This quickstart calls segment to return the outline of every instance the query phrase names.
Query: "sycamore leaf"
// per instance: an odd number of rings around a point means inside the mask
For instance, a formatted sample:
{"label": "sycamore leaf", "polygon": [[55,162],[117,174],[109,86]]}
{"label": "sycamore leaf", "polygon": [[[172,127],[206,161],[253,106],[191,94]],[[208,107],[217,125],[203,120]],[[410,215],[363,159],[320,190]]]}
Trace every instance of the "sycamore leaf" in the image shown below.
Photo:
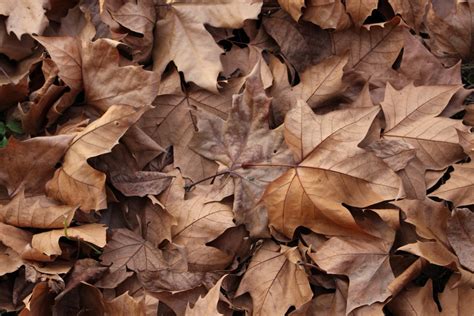
{"label": "sycamore leaf", "polygon": [[199,130],[195,135],[190,144],[193,150],[207,158],[217,161],[227,167],[233,179],[235,193],[234,208],[239,224],[243,221],[244,214],[252,209],[260,198],[266,185],[281,174],[282,168],[267,169],[263,168],[251,168],[243,169],[242,165],[250,163],[285,163],[292,162],[290,154],[283,142],[282,128],[271,130],[268,124],[268,113],[271,99],[266,96],[260,76],[259,65],[257,65],[247,79],[245,89],[241,94],[234,95],[232,108],[226,121],[216,116],[204,115],[199,115],[198,126]]}
{"label": "sycamore leaf", "polygon": [[399,54],[403,46],[405,28],[400,23],[400,19],[397,17],[390,21],[383,23],[360,27],[361,28],[353,28],[340,32],[334,33],[333,38],[334,50],[337,55],[342,55],[349,51],[349,57],[348,66],[352,67],[356,70],[372,74],[376,74],[387,71],[395,61]]}
{"label": "sycamore leaf", "polygon": [[194,134],[195,128],[195,119],[191,112],[194,109],[202,110],[219,117],[225,118],[230,109],[232,101],[232,95],[238,92],[242,83],[238,80],[232,80],[220,90],[220,94],[216,95],[201,89],[190,89],[190,91],[182,92],[178,72],[174,72],[161,82],[159,95],[153,103],[155,107],[149,110],[143,115],[138,124],[143,130],[148,135],[163,147],[173,146],[174,160],[174,166],[180,168],[184,176],[196,181],[211,175],[216,171],[217,167],[216,163],[198,154],[189,148],[189,144]]}
{"label": "sycamore leaf", "polygon": [[299,19],[302,14],[302,8],[305,7],[305,0],[278,0],[278,2],[282,8],[290,14],[294,20],[298,22]]}
{"label": "sycamore leaf", "polygon": [[125,316],[134,315],[138,316],[142,315],[146,315],[145,310],[145,305],[143,301],[138,301],[131,296],[126,292],[116,297],[113,300],[105,302],[105,310],[109,315],[120,316]]}
{"label": "sycamore leaf", "polygon": [[81,46],[79,41],[72,37],[50,37],[36,36],[35,39],[40,42],[40,44],[44,46],[59,69],[59,76],[69,87],[76,90],[80,90],[82,87],[82,71]]}
{"label": "sycamore leaf", "polygon": [[302,19],[313,23],[319,26],[324,29],[330,28],[338,30],[342,30],[347,28],[351,26],[351,21],[348,15],[342,2],[340,1],[314,0],[308,0],[306,5],[307,7],[304,12]]}
{"label": "sycamore leaf", "polygon": [[426,284],[422,287],[417,287],[413,286],[407,288],[387,304],[388,309],[392,312],[398,315],[406,315],[410,316],[423,315],[442,315],[438,310],[438,307],[433,299],[433,287],[432,280],[428,280]]}
{"label": "sycamore leaf", "polygon": [[446,86],[426,86],[416,87],[411,84],[398,91],[388,84],[385,93],[385,98],[381,105],[385,116],[386,126],[383,133],[383,138],[390,140],[400,140],[416,148],[416,154],[426,168],[440,170],[463,158],[464,154],[458,143],[458,137],[456,129],[465,130],[466,128],[460,121],[438,116],[444,109],[453,95],[459,90],[460,86],[456,85]]}
{"label": "sycamore leaf", "polygon": [[101,172],[93,168],[88,163],[86,159],[110,152],[113,146],[117,144],[119,139],[127,130],[130,126],[138,120],[145,110],[145,108],[137,109],[130,106],[122,105],[115,105],[110,107],[106,113],[100,118],[89,125],[81,132],[76,135],[65,155],[63,166],[56,171],[53,179],[50,180],[46,186],[48,195],[69,205],[78,205],[83,211],[98,210],[106,208],[105,180],[106,176]]}
{"label": "sycamore leaf", "polygon": [[[323,115],[315,115],[305,102],[299,101],[294,109],[289,112],[285,120],[285,139],[299,164],[287,172],[268,186],[263,197],[269,211],[270,225],[291,238],[295,227],[308,224],[310,228],[318,227],[316,223],[319,219],[318,209],[328,213],[325,217],[331,216],[329,210],[336,208],[342,214],[346,213],[336,204],[343,203],[359,207],[365,207],[383,200],[395,199],[399,194],[400,180],[381,159],[357,146],[365,136],[373,120],[379,111],[378,107],[354,108],[331,112]],[[344,226],[355,226],[344,219]],[[308,208],[312,201],[315,207]]]}
{"label": "sycamore leaf", "polygon": [[[282,116],[293,107],[295,106],[297,100],[304,100],[312,109],[316,108],[324,102],[343,90],[343,84],[342,80],[343,74],[343,69],[347,62],[347,56],[340,57],[336,56],[332,56],[313,66],[308,67],[304,72],[300,74],[300,83],[292,88],[287,82],[278,82],[273,86],[271,91],[274,97],[272,104],[272,110]],[[284,80],[286,80],[286,76],[283,76]]]}
{"label": "sycamore leaf", "polygon": [[406,217],[405,221],[415,226],[418,235],[426,239],[436,240],[448,247],[448,239],[446,233],[446,224],[449,218],[449,209],[444,204],[444,203],[432,201],[431,199],[426,198],[423,200],[403,200],[392,202],[396,205],[405,213]]}
{"label": "sycamore leaf", "polygon": [[395,14],[400,14],[405,22],[411,27],[418,33],[422,23],[423,23],[425,14],[427,10],[427,7],[430,1],[428,0],[389,0],[390,4],[393,9]]}
{"label": "sycamore leaf", "polygon": [[266,241],[253,257],[240,283],[236,296],[249,292],[252,298],[253,304],[253,315],[257,316],[270,315],[284,315],[291,306],[298,308],[312,299],[312,294],[305,271],[298,264],[301,258],[297,248],[290,248],[276,245],[273,241]]}
{"label": "sycamore leaf", "polygon": [[20,39],[23,34],[41,34],[48,24],[48,20],[45,15],[45,9],[48,5],[50,1],[42,0],[4,0],[0,5],[0,15],[6,16],[8,17],[5,22],[8,33],[12,32]]}
{"label": "sycamore leaf", "polygon": [[377,8],[378,0],[346,0],[346,8],[347,12],[351,15],[352,19],[356,25],[360,27],[364,22],[368,16],[370,16],[373,10]]}
{"label": "sycamore leaf", "polygon": [[159,194],[167,188],[171,182],[171,177],[165,174],[159,172],[147,171],[135,171],[137,172],[122,174],[116,174],[111,177],[112,184],[126,196],[139,196],[143,197],[149,194],[155,195]]}
{"label": "sycamore leaf", "polygon": [[45,228],[43,229],[60,228],[65,226],[63,225],[69,226],[77,207],[64,205],[42,195],[41,196],[25,197],[24,192],[20,191],[8,204],[0,205],[0,222],[18,227]]}
{"label": "sycamore leaf", "polygon": [[435,11],[433,5],[430,6],[425,22],[430,39],[427,43],[436,56],[452,60],[448,64],[453,64],[457,62],[459,58],[467,61],[473,58],[474,43],[472,39],[473,33],[473,8],[474,4],[470,1],[457,1],[455,10],[444,16],[440,16],[439,12]]}
{"label": "sycamore leaf", "polygon": [[17,270],[23,265],[23,261],[17,252],[16,252],[10,248],[7,247],[2,244],[0,244],[0,276],[2,276],[8,273],[11,273],[16,271]]}
{"label": "sycamore leaf", "polygon": [[220,292],[223,280],[227,276],[223,276],[208,292],[204,297],[200,297],[191,309],[188,304],[186,308],[185,316],[199,316],[203,315],[216,316],[220,316],[224,314],[218,312],[217,307],[217,303],[219,302]]}
{"label": "sycamore leaf", "polygon": [[447,236],[450,244],[457,255],[461,264],[465,267],[474,272],[474,214],[468,209],[454,209],[447,223]]}
{"label": "sycamore leaf", "polygon": [[[242,0],[230,2],[224,0],[214,1],[206,1],[198,3],[187,0],[183,1],[170,3],[163,19],[157,21],[155,29],[155,37],[161,40],[156,41],[153,53],[154,64],[153,69],[161,75],[168,63],[173,60],[179,71],[183,72],[186,80],[194,82],[201,87],[210,91],[217,92],[217,77],[222,68],[219,58],[222,52],[221,48],[215,43],[211,35],[206,31],[204,24],[216,27],[239,28],[246,19],[255,19],[260,12],[262,3],[258,1]],[[196,63],[200,67],[195,67]]]}
{"label": "sycamore leaf", "polygon": [[51,178],[54,172],[56,163],[61,159],[73,137],[70,135],[60,135],[56,136],[37,137],[23,141],[19,141],[14,138],[11,138],[6,148],[0,148],[0,185],[6,187],[10,195],[14,195],[23,187],[26,192],[35,193],[42,193],[46,182]]}
{"label": "sycamore leaf", "polygon": [[119,67],[119,60],[120,56],[116,47],[104,40],[99,40],[83,44],[82,53],[82,66],[83,80],[86,100],[94,106],[104,112],[113,105],[126,105],[138,108],[150,105],[155,98],[158,92],[158,78],[154,72],[144,70],[141,66],[129,66]]}
{"label": "sycamore leaf", "polygon": [[309,66],[316,64],[326,57],[332,55],[330,41],[330,36],[329,32],[318,27],[310,23],[303,21],[297,23],[287,14],[281,10],[269,16],[263,18],[263,25],[266,31],[277,43],[281,51],[287,60],[294,66],[297,71],[302,72]]}
{"label": "sycamore leaf", "polygon": [[84,89],[87,102],[104,112],[112,105],[127,105],[139,108],[151,104],[158,92],[158,79],[155,73],[145,70],[139,66],[130,66],[120,67],[119,62],[120,55],[116,47],[104,39],[100,39],[94,42],[85,41],[75,38],[67,37],[35,37],[46,48],[59,68],[59,75],[64,81],[76,93]]}
{"label": "sycamore leaf", "polygon": [[457,283],[456,279],[453,275],[447,283],[443,292],[439,294],[439,300],[442,310],[442,315],[469,315],[474,308],[474,291],[472,287],[473,286],[463,285],[460,286],[455,283]]}
{"label": "sycamore leaf", "polygon": [[469,205],[474,203],[474,162],[473,161],[463,164],[457,164],[453,165],[454,171],[450,173],[450,177],[445,184],[440,187],[430,194],[432,195],[446,200],[452,201],[455,206]]}
{"label": "sycamore leaf", "polygon": [[104,247],[106,244],[106,227],[100,224],[88,224],[75,227],[70,227],[66,229],[59,229],[33,235],[32,240],[32,247],[49,256],[56,255],[60,255],[62,251],[59,244],[59,238],[64,237],[73,238],[82,241],[88,242],[99,247]]}
{"label": "sycamore leaf", "polygon": [[348,276],[349,280],[349,285],[347,301],[346,314],[350,313],[355,308],[365,305],[370,305],[376,302],[383,302],[392,294],[388,287],[395,278],[389,262],[390,250],[395,238],[395,231],[388,226],[379,218],[370,220],[370,228],[375,236],[371,237],[332,237],[321,246],[317,250],[315,254],[311,256],[317,265],[330,274],[342,274]]}
{"label": "sycamore leaf", "polygon": [[177,225],[172,227],[171,231],[172,235],[172,239],[174,243],[182,246],[186,249],[187,259],[190,267],[202,270],[207,270],[223,268],[229,263],[231,257],[222,251],[216,248],[205,245],[219,236],[227,229],[235,226],[233,222],[233,213],[230,206],[217,202],[209,202],[204,193],[185,200],[178,200],[166,205],[166,209],[176,220]]}
{"label": "sycamore leaf", "polygon": [[[138,235],[126,229],[117,229],[113,231],[112,237],[108,242],[101,256],[102,264],[106,265],[110,265],[110,271],[113,272],[125,267],[136,272],[145,271],[154,271],[166,268],[168,265],[161,251],[150,243],[144,240]],[[184,271],[185,265],[181,271]]]}

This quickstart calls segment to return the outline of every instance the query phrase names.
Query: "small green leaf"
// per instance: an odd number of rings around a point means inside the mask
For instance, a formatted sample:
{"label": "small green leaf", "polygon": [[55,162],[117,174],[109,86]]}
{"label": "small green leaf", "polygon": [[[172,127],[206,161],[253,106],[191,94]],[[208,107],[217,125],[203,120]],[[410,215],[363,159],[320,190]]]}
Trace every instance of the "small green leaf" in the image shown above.
{"label": "small green leaf", "polygon": [[21,125],[18,121],[9,121],[8,123],[7,121],[6,127],[12,132],[18,134],[22,134],[23,132]]}
{"label": "small green leaf", "polygon": [[5,135],[6,131],[4,122],[0,121],[0,135]]}
{"label": "small green leaf", "polygon": [[8,139],[6,137],[2,136],[0,136],[1,137],[0,142],[0,148],[6,147],[8,142]]}

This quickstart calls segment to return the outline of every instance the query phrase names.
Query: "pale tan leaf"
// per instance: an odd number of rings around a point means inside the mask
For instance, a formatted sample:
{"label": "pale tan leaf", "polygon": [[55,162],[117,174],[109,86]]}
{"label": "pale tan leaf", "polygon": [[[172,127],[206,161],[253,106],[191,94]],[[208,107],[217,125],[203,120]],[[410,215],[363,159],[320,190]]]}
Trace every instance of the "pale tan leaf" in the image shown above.
{"label": "pale tan leaf", "polygon": [[357,26],[361,26],[363,24],[367,17],[371,15],[372,11],[377,8],[378,0],[346,0],[346,8],[347,12],[351,15],[352,19]]}
{"label": "pale tan leaf", "polygon": [[136,300],[126,292],[121,295],[117,297],[110,301],[105,301],[105,309],[106,315],[115,316],[146,316],[145,310],[145,306],[143,302]]}
{"label": "pale tan leaf", "polygon": [[[158,20],[155,29],[155,37],[161,40],[156,41],[153,53],[154,64],[153,69],[160,75],[170,61],[174,61],[179,71],[183,72],[186,80],[191,81],[210,91],[217,92],[217,77],[222,68],[219,57],[223,51],[214,41],[211,35],[205,30],[204,23],[216,27],[239,28],[246,19],[255,19],[260,12],[262,3],[248,0],[242,0],[231,2],[221,0],[217,1],[206,1],[198,3],[188,1],[173,3],[163,19]],[[195,67],[196,63],[200,67]]]}
{"label": "pale tan leaf", "polygon": [[7,20],[5,22],[8,33],[13,32],[19,39],[24,34],[28,34],[32,35],[35,34],[40,35],[48,24],[48,20],[45,15],[45,9],[47,6],[49,1],[43,0],[19,0],[21,1],[13,0],[4,0],[0,5],[0,15],[7,16]]}
{"label": "pale tan leaf", "polygon": [[459,90],[460,85],[440,86],[424,86],[416,87],[411,84],[398,91],[388,84],[385,93],[385,98],[381,105],[385,116],[386,126],[382,136],[386,139],[394,139],[402,141],[416,148],[416,154],[427,169],[440,170],[463,158],[464,154],[458,143],[456,128],[462,130],[466,129],[460,121],[438,116],[444,109],[453,95]]}
{"label": "pale tan leaf", "polygon": [[77,208],[78,207],[63,205],[54,200],[48,198],[42,195],[41,196],[25,197],[24,192],[20,191],[8,204],[0,205],[0,222],[18,227],[47,228],[60,228],[69,225]]}
{"label": "pale tan leaf", "polygon": [[78,90],[82,89],[82,72],[81,45],[79,41],[72,37],[57,37],[35,36],[34,38],[44,46],[59,69],[59,75],[64,82],[73,89]]}
{"label": "pale tan leaf", "polygon": [[222,269],[228,264],[232,257],[220,250],[206,245],[209,242],[215,239],[219,236],[227,229],[235,226],[233,222],[233,213],[231,207],[222,203],[216,202],[210,202],[207,200],[204,191],[202,193],[186,200],[182,200],[174,201],[166,205],[166,210],[176,219],[177,225],[172,227],[171,231],[172,235],[172,239],[174,243],[182,246],[186,249],[188,264],[194,269],[210,271],[211,270]]}
{"label": "pale tan leaf", "polygon": [[405,29],[398,16],[390,21],[383,23],[366,26],[359,28],[352,28],[345,31],[334,33],[333,37],[334,47],[334,52],[338,55],[342,55],[349,51],[349,58],[348,65],[356,70],[369,73],[369,74],[382,73],[390,69],[398,56],[403,46]]}
{"label": "pale tan leaf", "polygon": [[302,14],[302,9],[305,5],[305,0],[278,0],[278,2],[282,8],[290,14],[295,21],[298,21],[300,17]]}
{"label": "pale tan leaf", "polygon": [[2,244],[0,244],[0,276],[2,276],[8,273],[11,273],[16,271],[17,270],[23,265],[23,261],[17,252],[16,252],[10,248],[6,247]]}
{"label": "pale tan leaf", "polygon": [[395,232],[382,221],[378,218],[369,222],[369,228],[373,234],[381,236],[380,238],[372,237],[332,237],[311,256],[317,265],[327,272],[333,274],[341,274],[349,276],[349,285],[347,301],[346,314],[350,313],[355,308],[365,305],[370,305],[376,302],[384,302],[392,293],[388,287],[395,278],[389,262],[390,250],[394,241],[395,236]]}
{"label": "pale tan leaf", "polygon": [[106,227],[100,224],[86,224],[75,227],[69,227],[66,229],[59,229],[33,235],[32,240],[32,247],[49,256],[54,255],[60,255],[62,251],[59,244],[59,238],[64,237],[71,238],[91,243],[99,247],[104,247],[106,244]]}
{"label": "pale tan leaf", "polygon": [[429,0],[389,0],[395,14],[400,14],[404,21],[418,33],[420,29],[421,25],[424,20],[424,17],[427,11]]}
{"label": "pale tan leaf", "polygon": [[324,29],[330,28],[338,30],[343,30],[351,26],[351,21],[349,16],[346,12],[345,8],[341,1],[335,0],[336,1],[318,0],[308,0],[306,5],[307,7],[304,11],[302,19],[313,23],[319,26]]}
{"label": "pale tan leaf", "polygon": [[[321,213],[315,211],[318,207],[326,212],[335,208],[342,214],[347,212],[337,204],[342,203],[360,207],[365,207],[383,200],[395,199],[399,195],[400,180],[381,159],[357,146],[360,141],[364,138],[373,120],[379,111],[378,107],[356,108],[350,108],[321,115],[314,114],[304,102],[299,102],[296,107],[289,112],[285,120],[285,139],[299,163],[295,168],[288,171],[268,186],[263,198],[269,210],[269,216],[277,222],[270,220],[270,224],[290,238],[295,228],[300,225],[310,224],[312,228],[317,226],[316,222]],[[347,219],[342,226],[355,227],[345,215]],[[288,217],[292,218],[291,222],[286,221]],[[313,207],[308,208],[312,201]],[[282,225],[287,227],[284,231]]]}
{"label": "pale tan leaf", "polygon": [[145,107],[139,109],[125,105],[114,105],[100,118],[89,125],[82,131],[76,135],[65,155],[63,166],[55,172],[54,178],[49,181],[46,187],[48,195],[53,197],[69,205],[75,206],[79,205],[82,210],[86,211],[103,209],[107,207],[105,189],[105,174],[93,168],[87,163],[87,159],[106,153],[111,151],[112,147],[118,143],[118,139],[123,135],[132,124],[136,122],[146,109]]}
{"label": "pale tan leaf", "polygon": [[298,308],[310,300],[313,296],[305,271],[297,264],[301,259],[300,255],[297,248],[280,247],[271,241],[266,241],[253,257],[242,280],[236,293],[236,296],[249,292],[252,298],[253,304],[253,315],[257,316],[270,315],[283,315],[292,306]]}
{"label": "pale tan leaf", "polygon": [[218,316],[225,315],[217,311],[217,303],[219,302],[220,292],[223,280],[227,276],[223,276],[208,292],[204,297],[200,297],[191,309],[189,305],[186,308],[185,316],[199,316],[203,315],[210,316]]}
{"label": "pale tan leaf", "polygon": [[390,311],[398,315],[417,316],[428,316],[441,315],[435,302],[433,299],[433,289],[432,280],[430,280],[422,287],[417,287],[413,286],[407,288],[386,305]]}
{"label": "pale tan leaf", "polygon": [[473,161],[463,164],[459,164],[453,165],[454,171],[450,173],[450,177],[445,184],[440,187],[430,194],[433,196],[436,196],[443,199],[448,200],[453,202],[455,206],[468,205],[474,203],[474,162]]}
{"label": "pale tan leaf", "polygon": [[468,209],[454,209],[447,223],[447,234],[449,242],[457,255],[461,264],[465,267],[474,272],[474,213]]}

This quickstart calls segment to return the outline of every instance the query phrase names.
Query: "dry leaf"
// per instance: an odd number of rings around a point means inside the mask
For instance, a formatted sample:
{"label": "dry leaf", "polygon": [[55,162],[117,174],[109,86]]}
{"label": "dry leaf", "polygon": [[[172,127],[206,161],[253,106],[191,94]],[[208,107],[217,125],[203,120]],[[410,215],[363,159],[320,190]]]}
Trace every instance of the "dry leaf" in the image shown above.
{"label": "dry leaf", "polygon": [[0,205],[0,222],[18,227],[25,227],[49,229],[54,228],[60,228],[69,225],[77,208],[72,206],[63,205],[54,200],[50,199],[45,196],[41,196],[25,197],[24,192],[20,191],[8,204]]}
{"label": "dry leaf", "polygon": [[384,139],[393,139],[402,141],[416,148],[416,154],[426,168],[440,170],[463,158],[464,154],[458,143],[456,128],[465,129],[460,121],[439,116],[453,95],[460,87],[456,85],[452,86],[429,86],[415,87],[411,84],[397,92],[389,83],[385,92],[385,98],[381,105],[386,121],[386,127],[382,135]]}
{"label": "dry leaf", "polygon": [[217,304],[219,301],[220,291],[223,281],[226,276],[224,276],[212,287],[204,297],[200,297],[191,309],[188,305],[185,313],[186,316],[201,316],[199,315],[220,316],[224,314],[218,312],[217,308]]}
{"label": "dry leaf", "polygon": [[302,14],[302,8],[305,7],[305,1],[303,0],[278,0],[278,2],[282,8],[290,14],[294,20],[298,22],[299,19]]}
{"label": "dry leaf", "polygon": [[59,240],[61,237],[65,237],[87,242],[102,248],[106,245],[106,235],[105,237],[106,227],[100,224],[88,224],[75,227],[70,227],[62,229],[53,230],[46,232],[33,235],[32,240],[32,247],[49,256],[60,255],[62,251],[59,244]]}
{"label": "dry leaf", "polygon": [[474,272],[474,244],[473,240],[474,232],[474,215],[469,209],[455,209],[448,220],[447,231],[447,236],[450,244],[453,248],[458,257],[461,264],[465,267]]}
{"label": "dry leaf", "polygon": [[[271,241],[266,241],[257,252],[251,261],[236,293],[237,296],[249,292],[252,298],[253,304],[253,315],[283,315],[292,306],[298,308],[312,298],[312,293],[304,269],[297,264],[301,259],[297,248],[280,247]],[[278,300],[273,300],[273,297],[278,297]]]}
{"label": "dry leaf", "polygon": [[0,5],[0,15],[7,16],[6,25],[8,33],[12,32],[20,39],[23,34],[36,34],[40,35],[45,29],[49,22],[45,15],[45,11],[49,1],[43,0],[40,1],[22,0],[18,2],[14,0],[4,0]]}
{"label": "dry leaf", "polygon": [[56,165],[66,151],[69,144],[73,137],[69,135],[38,137],[23,141],[18,141],[12,138],[6,148],[0,148],[0,164],[2,167],[0,171],[0,185],[7,188],[9,195],[13,196],[23,188],[26,192],[37,193],[42,193],[46,182],[52,177]]}
{"label": "dry leaf", "polygon": [[[192,1],[187,1],[176,3],[171,3],[169,10],[166,10],[164,18],[158,21],[155,28],[155,37],[161,40],[156,41],[153,53],[154,64],[153,69],[161,75],[168,63],[173,60],[179,71],[183,72],[186,80],[191,81],[203,88],[217,93],[217,77],[222,68],[219,58],[222,51],[205,28],[204,23],[216,27],[236,28],[241,27],[245,19],[255,19],[260,12],[261,2],[256,1],[242,0],[232,3],[220,0],[219,1],[196,3]],[[199,63],[200,68],[193,67],[195,63]]]}
{"label": "dry leaf", "polygon": [[390,283],[395,279],[389,261],[390,252],[395,236],[395,232],[379,219],[375,218],[371,222],[373,233],[380,236],[369,238],[345,237],[332,237],[320,247],[312,257],[316,264],[325,271],[332,274],[341,274],[349,276],[349,285],[347,301],[346,314],[350,313],[355,308],[365,305],[370,305],[376,302],[383,302],[392,294],[388,287]]}
{"label": "dry leaf", "polygon": [[106,176],[101,172],[97,171],[88,164],[87,159],[93,157],[109,152],[119,139],[132,124],[136,122],[146,109],[144,108],[138,109],[124,105],[116,105],[111,107],[104,115],[75,136],[65,155],[63,166],[55,172],[54,178],[49,181],[47,185],[47,194],[69,205],[78,205],[83,211],[98,210],[106,208],[105,180]]}
{"label": "dry leaf", "polygon": [[[296,107],[288,113],[285,122],[285,139],[299,164],[269,185],[266,190],[264,200],[269,211],[270,225],[291,238],[296,227],[302,225],[317,229],[320,216],[316,209],[323,213],[323,217],[331,217],[330,210],[338,209],[340,215],[345,213],[338,203],[344,203],[360,207],[364,207],[382,201],[396,198],[399,192],[400,180],[387,166],[383,161],[371,153],[356,146],[365,136],[379,109],[375,107],[349,109],[332,112],[322,115],[316,115],[304,102],[299,101]],[[341,226],[355,226],[346,218]]]}

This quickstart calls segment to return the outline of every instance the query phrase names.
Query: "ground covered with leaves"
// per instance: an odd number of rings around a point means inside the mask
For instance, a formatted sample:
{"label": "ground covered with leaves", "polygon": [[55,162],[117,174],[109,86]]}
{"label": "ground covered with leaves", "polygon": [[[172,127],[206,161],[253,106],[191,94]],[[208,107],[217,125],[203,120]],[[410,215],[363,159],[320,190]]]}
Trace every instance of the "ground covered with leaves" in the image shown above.
{"label": "ground covered with leaves", "polygon": [[474,139],[474,103],[469,90],[474,84],[474,1],[470,0],[209,0],[205,1],[123,0],[2,0],[0,8],[0,312],[27,315],[369,315],[471,315],[474,310]]}

